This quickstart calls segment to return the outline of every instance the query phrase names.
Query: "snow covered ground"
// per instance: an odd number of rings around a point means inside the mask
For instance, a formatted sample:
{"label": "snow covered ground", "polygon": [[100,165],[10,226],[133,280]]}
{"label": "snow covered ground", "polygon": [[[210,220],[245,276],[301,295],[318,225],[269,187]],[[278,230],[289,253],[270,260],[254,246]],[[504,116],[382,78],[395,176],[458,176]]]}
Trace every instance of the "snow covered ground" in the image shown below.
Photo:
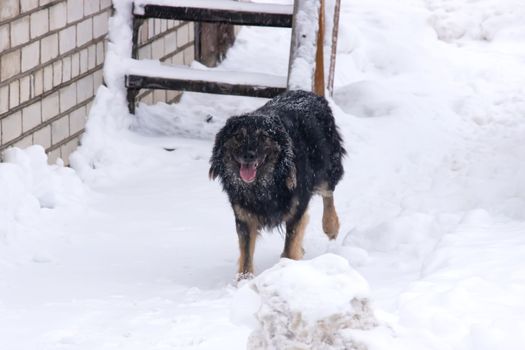
{"label": "snow covered ground", "polygon": [[[329,244],[321,229],[321,203],[314,197],[305,241],[306,259],[298,271],[324,271],[331,261],[340,273],[359,274],[377,322],[376,326],[350,330],[344,336],[366,349],[519,350],[525,345],[525,91],[525,3],[521,0],[343,0],[334,98],[331,103],[350,154],[345,160],[346,174],[335,193],[342,229],[336,244]],[[208,163],[214,135],[228,116],[256,108],[264,100],[185,93],[179,105],[140,106],[136,117],[128,116],[121,92],[100,87],[82,145],[73,158],[73,170],[59,165],[48,166],[41,147],[8,151],[0,168],[0,350],[52,349],[245,349],[251,333],[259,327],[254,315],[258,299],[232,282],[238,253],[232,211],[218,183],[207,180]],[[290,31],[281,29],[244,28],[220,69],[232,69],[286,75]],[[283,237],[277,232],[263,234],[256,246],[255,266],[258,273],[269,270],[253,283],[286,283],[273,276],[283,244]],[[332,294],[325,293],[303,307],[333,305]],[[352,267],[347,267],[327,251],[344,257]],[[319,290],[330,288],[329,279]],[[298,285],[311,286],[304,278]]]}

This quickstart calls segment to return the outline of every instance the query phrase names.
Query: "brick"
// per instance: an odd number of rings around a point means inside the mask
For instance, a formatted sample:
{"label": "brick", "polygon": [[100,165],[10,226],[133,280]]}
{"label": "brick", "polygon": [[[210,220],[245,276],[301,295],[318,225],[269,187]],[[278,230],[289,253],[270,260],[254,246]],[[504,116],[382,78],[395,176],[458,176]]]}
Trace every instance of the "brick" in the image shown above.
{"label": "brick", "polygon": [[9,102],[8,104],[9,96],[9,86],[5,85],[7,86],[4,86],[0,87],[0,114],[2,114],[8,111],[9,109]]}
{"label": "brick", "polygon": [[159,35],[161,32],[161,20],[159,19],[153,19],[154,23],[154,33],[155,35]]}
{"label": "brick", "polygon": [[19,5],[18,0],[1,0],[0,13],[0,21],[1,21],[14,18],[15,16],[19,14]]}
{"label": "brick", "polygon": [[189,65],[193,62],[194,58],[194,47],[191,46],[184,49],[183,53],[184,57],[184,63],[185,65]]}
{"label": "brick", "polygon": [[100,85],[102,85],[103,81],[103,71],[101,68],[94,73],[94,92],[95,94],[97,90]]}
{"label": "brick", "polygon": [[43,80],[44,92],[46,92],[52,89],[53,87],[53,70],[52,66],[45,66],[43,70]]}
{"label": "brick", "polygon": [[71,23],[81,19],[83,16],[83,0],[67,0],[67,23]]}
{"label": "brick", "polygon": [[56,30],[65,27],[65,26],[67,22],[67,9],[65,1],[52,6],[49,11],[50,11],[49,20],[49,26],[50,30]]}
{"label": "brick", "polygon": [[76,42],[76,26],[71,26],[60,31],[59,34],[59,50],[61,55],[75,48]]}
{"label": "brick", "polygon": [[12,22],[11,25],[11,43],[12,47],[25,43],[29,40],[29,16],[26,16]]}
{"label": "brick", "polygon": [[112,0],[100,0],[100,9],[107,9],[111,8],[112,4]]}
{"label": "brick", "polygon": [[42,121],[44,122],[54,117],[59,114],[59,94],[60,93],[56,92],[42,99]]}
{"label": "brick", "polygon": [[9,28],[9,24],[5,24],[5,25],[0,26],[0,52],[6,49],[10,48],[10,41]]}
{"label": "brick", "polygon": [[60,111],[61,113],[65,111],[66,111],[72,107],[77,104],[76,95],[76,83],[73,83],[61,89],[60,90]]}
{"label": "brick", "polygon": [[163,55],[164,57],[164,40],[163,38],[159,38],[152,43],[152,58],[155,59],[160,59]]}
{"label": "brick", "polygon": [[94,17],[93,18],[93,38],[98,38],[107,34],[108,30],[108,24],[109,16],[108,12],[104,12]]}
{"label": "brick", "polygon": [[69,121],[69,125],[70,133],[74,134],[80,131],[84,128],[86,121],[86,107],[82,107],[70,113]]}
{"label": "brick", "polygon": [[166,97],[165,90],[154,90],[153,93],[153,99],[154,103],[163,102],[164,102],[166,101]]}
{"label": "brick", "polygon": [[195,22],[190,22],[188,25],[188,39],[190,42],[194,41],[195,32],[194,23]]}
{"label": "brick", "polygon": [[65,139],[70,135],[69,132],[69,116],[67,115],[63,117],[56,121],[51,124],[52,142],[53,145]]}
{"label": "brick", "polygon": [[43,64],[57,57],[58,57],[58,34],[56,33],[45,37],[40,41],[41,43],[41,63]]}
{"label": "brick", "polygon": [[71,56],[71,77],[73,78],[79,75],[80,71],[80,54],[78,53],[76,53]]}
{"label": "brick", "polygon": [[56,61],[53,65],[53,86],[57,86],[61,84],[62,82],[62,61],[60,60],[58,61]]}
{"label": "brick", "polygon": [[105,52],[104,42],[98,42],[96,46],[96,65],[98,65],[102,64],[104,60]]}
{"label": "brick", "polygon": [[148,27],[147,25],[143,25],[139,28],[139,32],[138,36],[139,40],[138,39],[139,44],[144,44],[148,39]]}
{"label": "brick", "polygon": [[149,44],[139,48],[138,53],[138,57],[141,59],[151,59],[152,55],[152,53],[151,48],[152,48],[151,44]]}
{"label": "brick", "polygon": [[74,138],[74,139],[68,142],[60,147],[61,153],[61,155],[65,162],[65,164],[69,164],[69,158],[71,154],[75,151],[78,146],[79,142],[79,138]]}
{"label": "brick", "polygon": [[35,38],[44,34],[49,30],[49,20],[48,9],[45,9],[35,12],[30,15],[30,33],[31,39]]}
{"label": "brick", "polygon": [[9,85],[9,108],[12,109],[20,104],[20,85],[18,79],[10,84]]}
{"label": "brick", "polygon": [[178,29],[177,34],[177,47],[180,47],[188,43],[188,25],[186,24]]}
{"label": "brick", "polygon": [[20,4],[21,10],[22,12],[26,12],[30,10],[34,9],[38,7],[38,0],[20,0]]}
{"label": "brick", "polygon": [[91,0],[87,1],[84,1],[84,16],[87,16],[92,14],[98,11],[100,3],[99,0]]}
{"label": "brick", "polygon": [[88,47],[88,69],[92,69],[95,68],[96,64],[96,45],[90,45],[92,46]]}
{"label": "brick", "polygon": [[35,96],[41,95],[43,92],[43,69],[40,69],[33,74],[34,90]]}
{"label": "brick", "polygon": [[21,68],[22,72],[25,72],[39,65],[40,59],[40,42],[36,41],[29,45],[22,47]]}
{"label": "brick", "polygon": [[62,78],[63,82],[66,82],[70,80],[71,78],[71,57],[69,56],[62,60]]}
{"label": "brick", "polygon": [[180,52],[173,56],[173,64],[182,65],[184,65],[184,56],[183,52]]}
{"label": "brick", "polygon": [[16,148],[24,149],[32,145],[32,135],[29,135],[20,140],[13,144],[13,147],[18,147]]}
{"label": "brick", "polygon": [[81,74],[85,73],[88,69],[88,51],[89,50],[85,49],[81,51],[80,52],[80,72]]}
{"label": "brick", "polygon": [[93,75],[89,75],[77,81],[77,100],[79,103],[84,101],[92,97],[93,95]]}
{"label": "brick", "polygon": [[37,131],[33,134],[33,141],[32,139],[33,144],[37,144],[42,146],[45,150],[51,146],[51,126],[47,126]]}
{"label": "brick", "polygon": [[60,161],[60,149],[58,148],[48,153],[48,164],[58,164]]}
{"label": "brick", "polygon": [[32,94],[32,89],[31,78],[28,76],[26,76],[20,79],[20,104],[29,100]]}
{"label": "brick", "polygon": [[153,19],[149,19],[147,20],[148,32],[148,39],[150,39],[155,35],[154,28],[154,21]]}
{"label": "brick", "polygon": [[164,39],[165,41],[165,48],[166,54],[168,54],[176,51],[177,47],[177,34],[175,31],[166,35]]}
{"label": "brick", "polygon": [[18,137],[22,134],[22,116],[21,111],[19,111],[6,117],[1,120],[2,132],[2,142],[5,143],[13,140]]}
{"label": "brick", "polygon": [[93,19],[89,18],[77,24],[77,47],[79,47],[83,45],[92,40],[93,36],[93,29],[92,20]]}
{"label": "brick", "polygon": [[22,110],[22,128],[23,132],[29,131],[40,124],[42,120],[41,119],[41,102],[39,101],[30,105]]}

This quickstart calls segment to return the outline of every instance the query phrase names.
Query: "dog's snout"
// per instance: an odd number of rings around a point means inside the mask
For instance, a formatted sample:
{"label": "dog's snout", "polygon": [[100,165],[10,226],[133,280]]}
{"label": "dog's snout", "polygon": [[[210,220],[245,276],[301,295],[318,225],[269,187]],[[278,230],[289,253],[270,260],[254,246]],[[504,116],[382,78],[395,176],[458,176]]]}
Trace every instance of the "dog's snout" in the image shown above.
{"label": "dog's snout", "polygon": [[250,163],[255,161],[256,159],[256,152],[251,150],[247,151],[246,151],[243,156],[245,162]]}

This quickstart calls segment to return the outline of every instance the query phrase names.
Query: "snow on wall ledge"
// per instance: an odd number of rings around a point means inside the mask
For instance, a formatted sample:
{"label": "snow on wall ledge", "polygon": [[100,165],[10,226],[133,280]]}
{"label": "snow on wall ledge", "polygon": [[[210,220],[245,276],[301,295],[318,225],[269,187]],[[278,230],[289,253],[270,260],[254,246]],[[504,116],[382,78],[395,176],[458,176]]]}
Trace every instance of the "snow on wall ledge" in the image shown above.
{"label": "snow on wall ledge", "polygon": [[248,349],[366,349],[365,345],[352,338],[348,330],[366,330],[374,328],[377,323],[369,303],[369,287],[364,278],[351,268],[346,259],[333,254],[326,254],[308,261],[298,261],[283,259],[277,264],[240,288],[236,298],[237,302],[233,309],[233,318],[237,321],[245,321],[251,317],[250,313],[254,313],[257,324],[249,340]]}

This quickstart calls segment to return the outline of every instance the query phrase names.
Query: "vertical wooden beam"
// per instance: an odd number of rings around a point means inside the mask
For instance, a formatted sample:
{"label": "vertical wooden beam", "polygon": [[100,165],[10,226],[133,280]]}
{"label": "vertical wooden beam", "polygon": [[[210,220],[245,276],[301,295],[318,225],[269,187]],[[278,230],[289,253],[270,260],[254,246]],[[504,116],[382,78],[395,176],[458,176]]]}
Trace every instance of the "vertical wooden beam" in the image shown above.
{"label": "vertical wooden beam", "polygon": [[315,63],[314,85],[313,92],[320,96],[324,96],[325,94],[324,66],[324,25],[324,0],[320,0],[319,19],[319,25],[317,37],[317,48],[316,55]]}
{"label": "vertical wooden beam", "polygon": [[335,74],[336,57],[337,51],[338,30],[339,26],[340,10],[340,0],[335,0],[334,14],[333,19],[332,37],[331,44],[331,50],[329,71],[327,87],[329,92],[330,96],[333,96],[333,90]]}

